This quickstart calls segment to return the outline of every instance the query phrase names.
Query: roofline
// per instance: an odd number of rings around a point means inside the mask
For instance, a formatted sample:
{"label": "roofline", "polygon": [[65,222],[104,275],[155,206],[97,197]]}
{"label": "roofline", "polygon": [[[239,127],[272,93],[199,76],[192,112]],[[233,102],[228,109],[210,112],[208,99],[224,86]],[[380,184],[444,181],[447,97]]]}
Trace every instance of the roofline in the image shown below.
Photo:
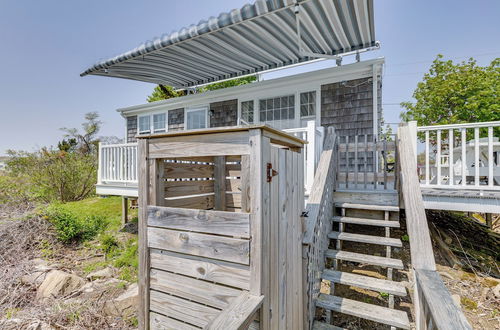
{"label": "roofline", "polygon": [[357,73],[361,73],[365,70],[372,70],[373,65],[380,65],[386,62],[384,57],[380,57],[374,59],[313,71],[262,81],[244,85],[227,88],[179,97],[143,104],[120,108],[116,110],[124,117],[132,114],[149,110],[154,110],[159,108],[175,106],[184,107],[185,103],[206,99],[236,96],[244,92],[248,92],[254,89],[259,89],[267,86],[278,87],[281,85],[286,85],[299,82],[306,83],[309,81],[327,80],[336,77]]}

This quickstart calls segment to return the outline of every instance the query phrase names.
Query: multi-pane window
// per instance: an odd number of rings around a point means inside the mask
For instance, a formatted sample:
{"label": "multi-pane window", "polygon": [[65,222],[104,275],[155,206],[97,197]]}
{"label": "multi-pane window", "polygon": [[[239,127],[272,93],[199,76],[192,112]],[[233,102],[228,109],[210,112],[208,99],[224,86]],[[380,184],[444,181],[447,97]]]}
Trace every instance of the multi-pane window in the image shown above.
{"label": "multi-pane window", "polygon": [[254,103],[252,99],[251,101],[247,101],[241,102],[241,119],[245,122],[249,124],[250,124],[254,123]]}
{"label": "multi-pane window", "polygon": [[295,117],[295,98],[293,94],[288,96],[280,97],[275,98],[263,99],[259,101],[259,113],[261,122],[267,122],[278,121],[293,120]]}
{"label": "multi-pane window", "polygon": [[202,108],[200,109],[191,109],[186,111],[186,129],[193,129],[206,128],[207,126],[207,110],[206,108]]}
{"label": "multi-pane window", "polygon": [[140,116],[138,117],[139,123],[139,134],[148,134],[151,132],[150,115],[145,115],[147,116]]}
{"label": "multi-pane window", "polygon": [[154,114],[153,117],[153,129],[155,133],[161,132],[165,132],[166,130],[166,114],[164,113],[160,113],[162,114]]}
{"label": "multi-pane window", "polygon": [[300,94],[300,113],[301,117],[314,116],[315,116],[316,112],[316,93],[317,92],[314,91],[310,92],[305,92]]}

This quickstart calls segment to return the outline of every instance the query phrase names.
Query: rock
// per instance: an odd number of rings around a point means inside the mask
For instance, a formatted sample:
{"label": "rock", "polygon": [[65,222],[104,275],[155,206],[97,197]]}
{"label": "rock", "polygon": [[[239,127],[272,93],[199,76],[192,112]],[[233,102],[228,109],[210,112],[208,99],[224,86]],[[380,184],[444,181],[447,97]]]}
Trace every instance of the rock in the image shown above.
{"label": "rock", "polygon": [[100,279],[87,283],[78,290],[82,293],[91,293],[97,290],[99,290],[112,286],[117,286],[121,283],[125,283],[125,281],[113,278],[109,278],[111,279]]}
{"label": "rock", "polygon": [[138,232],[138,223],[136,222],[128,222],[124,224],[124,225],[120,230],[120,232],[124,232],[133,234],[137,234]]}
{"label": "rock", "polygon": [[453,280],[453,278],[449,273],[442,271],[437,272],[443,277],[447,278],[451,280]]}
{"label": "rock", "polygon": [[58,297],[66,295],[76,290],[85,284],[85,280],[75,275],[71,274],[58,270],[51,270],[46,276],[43,282],[38,289],[37,298],[43,298]]}
{"label": "rock", "polygon": [[109,267],[93,272],[87,275],[86,278],[91,281],[93,281],[97,279],[109,278],[113,277],[114,273],[112,269]]}
{"label": "rock", "polygon": [[496,285],[492,290],[492,291],[496,298],[500,298],[500,284]]}
{"label": "rock", "polygon": [[138,288],[137,284],[132,284],[126,291],[116,298],[110,301],[107,301],[104,306],[103,311],[106,315],[127,317],[133,315],[137,310],[139,299],[138,292]]}
{"label": "rock", "polygon": [[50,330],[57,329],[42,321],[35,321],[35,322],[29,325],[26,329],[29,330]]}
{"label": "rock", "polygon": [[36,272],[22,276],[21,279],[21,283],[25,284],[26,285],[34,285],[38,287],[45,279],[47,272],[43,271],[36,271]]}
{"label": "rock", "polygon": [[454,294],[453,293],[452,298],[457,307],[461,307],[461,299],[460,295],[456,294]]}

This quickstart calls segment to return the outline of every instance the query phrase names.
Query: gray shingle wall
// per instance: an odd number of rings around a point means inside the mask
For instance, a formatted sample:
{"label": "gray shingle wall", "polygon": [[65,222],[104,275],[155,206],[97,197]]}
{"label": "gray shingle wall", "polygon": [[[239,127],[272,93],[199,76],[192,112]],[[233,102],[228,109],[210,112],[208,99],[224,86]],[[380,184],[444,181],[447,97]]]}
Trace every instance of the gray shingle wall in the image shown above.
{"label": "gray shingle wall", "polygon": [[137,133],[137,116],[129,116],[131,117],[127,117],[126,124],[127,122],[127,143],[131,143],[136,142],[136,138],[135,137]]}
{"label": "gray shingle wall", "polygon": [[[373,87],[372,78],[370,77],[328,84],[321,87],[321,126],[334,126],[339,136],[350,136],[367,134],[370,141],[373,139]],[[378,119],[380,128],[381,110],[381,83],[379,79],[378,90]]]}
{"label": "gray shingle wall", "polygon": [[184,128],[184,108],[178,108],[180,109],[176,109],[168,111],[168,131],[172,131],[183,130]]}
{"label": "gray shingle wall", "polygon": [[237,125],[237,113],[238,99],[230,100],[219,102],[211,103],[210,106],[211,115],[210,120],[210,127],[214,127],[233,126]]}

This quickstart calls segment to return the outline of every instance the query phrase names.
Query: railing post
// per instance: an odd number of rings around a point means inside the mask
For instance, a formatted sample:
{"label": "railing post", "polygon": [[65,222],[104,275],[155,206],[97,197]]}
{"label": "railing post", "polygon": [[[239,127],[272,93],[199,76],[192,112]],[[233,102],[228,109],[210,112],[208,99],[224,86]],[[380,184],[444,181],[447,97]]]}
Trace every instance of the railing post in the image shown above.
{"label": "railing post", "polygon": [[97,182],[98,184],[102,184],[102,171],[104,166],[103,158],[103,154],[101,144],[101,142],[99,142],[98,147],[98,165],[97,178]]}
{"label": "railing post", "polygon": [[316,170],[315,165],[315,161],[316,145],[318,142],[316,138],[316,124],[315,120],[307,121],[307,134],[308,144],[306,147],[306,171],[305,169],[306,175],[306,191],[308,194],[311,190],[312,184],[314,180],[315,170]]}
{"label": "railing post", "polygon": [[413,150],[415,155],[415,160],[417,160],[417,121],[409,121],[408,124],[408,126],[412,143]]}

